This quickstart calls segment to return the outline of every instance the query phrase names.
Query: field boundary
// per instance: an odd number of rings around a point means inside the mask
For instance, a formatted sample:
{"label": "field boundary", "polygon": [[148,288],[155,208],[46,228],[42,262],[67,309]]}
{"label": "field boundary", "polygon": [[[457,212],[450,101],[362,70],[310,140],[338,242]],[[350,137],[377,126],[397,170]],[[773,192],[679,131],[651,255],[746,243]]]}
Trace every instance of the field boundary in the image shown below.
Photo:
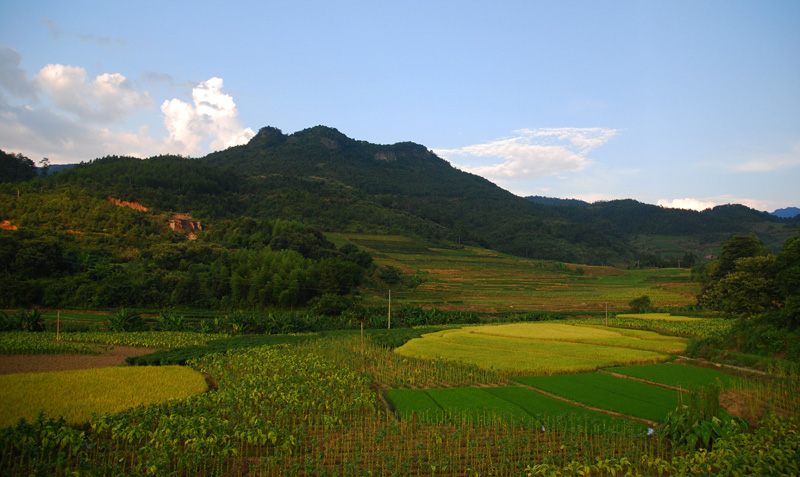
{"label": "field boundary", "polygon": [[626,379],[639,382],[680,392],[690,392],[685,388],[676,387],[643,379],[634,377],[612,372],[602,368],[601,368],[596,371],[606,374],[619,378]]}
{"label": "field boundary", "polygon": [[685,360],[692,361],[700,363],[704,367],[708,367],[712,369],[715,367],[721,367],[728,368],[747,373],[762,375],[766,376],[770,373],[752,368],[743,367],[721,363],[719,363],[703,359],[692,358],[685,356],[679,355],[676,357]]}
{"label": "field boundary", "polygon": [[648,426],[655,429],[659,424],[659,423],[642,418],[631,416],[613,411],[594,407],[553,394],[534,387],[519,383],[518,384],[520,387],[532,390],[539,393],[554,399],[592,411],[615,417],[631,420]]}

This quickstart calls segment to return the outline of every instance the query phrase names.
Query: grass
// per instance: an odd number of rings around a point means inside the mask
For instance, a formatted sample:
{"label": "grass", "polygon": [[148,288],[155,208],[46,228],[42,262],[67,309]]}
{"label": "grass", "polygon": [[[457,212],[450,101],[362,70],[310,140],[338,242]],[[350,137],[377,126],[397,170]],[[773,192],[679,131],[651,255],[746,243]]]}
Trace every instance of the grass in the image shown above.
{"label": "grass", "polygon": [[82,425],[88,422],[93,414],[101,415],[116,413],[135,406],[160,402],[173,398],[184,398],[206,391],[207,385],[201,373],[186,367],[167,366],[163,367],[112,367],[84,370],[4,375],[0,376],[0,401],[2,408],[0,415],[0,427],[12,425],[22,418],[32,421],[42,412],[48,417],[57,418],[62,415],[68,424]]}
{"label": "grass", "polygon": [[637,330],[623,330],[594,326],[579,326],[541,322],[491,326],[477,326],[431,333],[410,341],[394,351],[400,355],[430,359],[440,359],[463,362],[502,372],[516,374],[553,374],[561,372],[576,372],[629,363],[650,363],[667,360],[670,352],[685,349],[686,340],[682,338],[664,337],[653,332]]}
{"label": "grass", "polygon": [[601,373],[586,373],[549,376],[528,376],[512,378],[518,383],[596,408],[603,409],[660,423],[668,413],[680,405],[680,393],[675,391],[639,382],[616,377]]}

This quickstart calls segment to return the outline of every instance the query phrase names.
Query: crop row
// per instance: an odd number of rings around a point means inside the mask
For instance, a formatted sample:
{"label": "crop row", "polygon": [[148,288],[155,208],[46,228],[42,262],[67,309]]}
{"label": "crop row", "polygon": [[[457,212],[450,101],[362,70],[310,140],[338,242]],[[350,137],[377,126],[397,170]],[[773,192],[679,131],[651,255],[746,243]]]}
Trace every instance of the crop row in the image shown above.
{"label": "crop row", "polygon": [[590,318],[582,321],[587,324],[591,324],[616,326],[658,331],[687,336],[694,336],[703,339],[717,339],[725,335],[731,328],[734,324],[734,320],[729,320],[712,318],[689,321],[678,321],[654,319],[646,319],[617,316],[606,319],[602,318]]}
{"label": "crop row", "polygon": [[76,343],[64,341],[56,341],[56,333],[6,332],[0,333],[0,355],[46,354],[59,354],[64,353],[87,354],[96,354],[100,351],[98,346],[84,343]]}

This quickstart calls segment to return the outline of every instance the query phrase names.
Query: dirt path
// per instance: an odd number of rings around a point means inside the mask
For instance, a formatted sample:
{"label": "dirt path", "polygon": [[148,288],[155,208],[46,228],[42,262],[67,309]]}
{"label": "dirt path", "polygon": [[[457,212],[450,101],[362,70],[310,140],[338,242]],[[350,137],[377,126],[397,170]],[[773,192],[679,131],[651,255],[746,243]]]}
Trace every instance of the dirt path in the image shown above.
{"label": "dirt path", "polygon": [[116,346],[97,355],[67,354],[0,356],[0,374],[32,373],[39,372],[71,370],[124,365],[126,357],[133,356],[140,356],[152,353],[156,349],[121,346]]}

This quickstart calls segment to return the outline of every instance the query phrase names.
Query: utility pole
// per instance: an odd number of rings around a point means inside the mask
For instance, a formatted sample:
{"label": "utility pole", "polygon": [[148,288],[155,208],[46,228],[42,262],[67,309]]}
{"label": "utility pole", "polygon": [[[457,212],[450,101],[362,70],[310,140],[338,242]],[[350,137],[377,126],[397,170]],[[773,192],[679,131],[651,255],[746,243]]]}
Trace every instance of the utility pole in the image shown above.
{"label": "utility pole", "polygon": [[389,288],[388,303],[388,325],[387,329],[390,329],[391,327],[391,291]]}

